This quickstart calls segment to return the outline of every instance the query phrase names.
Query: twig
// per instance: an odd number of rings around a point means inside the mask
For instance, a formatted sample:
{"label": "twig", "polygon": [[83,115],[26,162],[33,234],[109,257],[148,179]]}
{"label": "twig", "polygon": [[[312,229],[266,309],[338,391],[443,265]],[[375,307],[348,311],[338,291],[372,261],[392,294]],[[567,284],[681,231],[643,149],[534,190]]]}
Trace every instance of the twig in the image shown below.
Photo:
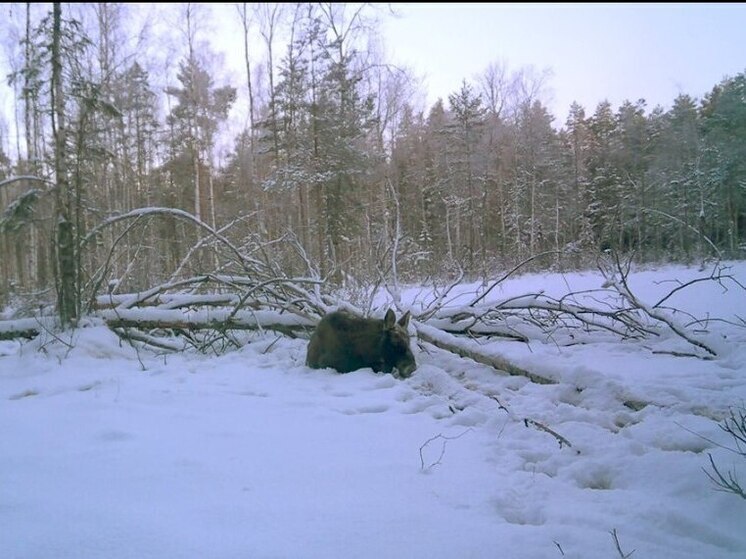
{"label": "twig", "polygon": [[616,529],[610,531],[615,547],[621,559],[629,559],[635,551],[635,549],[626,554],[622,551],[618,536]]}
{"label": "twig", "polygon": [[505,273],[502,277],[495,281],[478,297],[471,302],[468,306],[474,307],[481,301],[498,285],[524,266],[534,260],[548,255],[557,254],[559,251],[546,251],[532,256],[516,265],[514,268]]}
{"label": "twig", "polygon": [[139,223],[142,216],[138,216],[134,221],[127,226],[124,230],[114,241],[111,245],[103,264],[93,273],[88,283],[84,289],[88,289],[88,285],[92,284],[90,291],[90,299],[88,305],[88,310],[94,307],[93,302],[98,291],[101,285],[106,278],[111,265],[111,262],[114,256],[115,250],[120,241],[126,238],[129,232]]}
{"label": "twig", "polygon": [[717,357],[717,352],[705,343],[695,338],[690,334],[681,326],[671,318],[664,315],[660,309],[654,308],[644,303],[633,294],[628,284],[627,279],[630,267],[630,262],[623,264],[620,260],[618,254],[614,253],[614,260],[615,270],[610,270],[600,263],[599,268],[606,279],[606,285],[613,288],[628,301],[634,307],[653,319],[666,325],[670,330],[689,343],[704,350],[711,355]]}
{"label": "twig", "polygon": [[706,241],[708,245],[712,248],[716,255],[718,260],[722,260],[722,253],[717,247],[711,239],[691,225],[674,216],[656,209],[644,208],[643,211],[645,212],[658,214],[687,227]]}
{"label": "twig", "polygon": [[562,448],[563,444],[570,448],[573,446],[566,438],[539,422],[530,418],[524,418],[524,423],[527,428],[530,424],[531,425],[542,431],[546,432],[556,438],[559,444],[560,448]]}
{"label": "twig", "polygon": [[511,413],[509,409],[504,405],[499,400],[496,395],[491,394],[486,395],[491,399],[497,402],[499,409],[503,410],[510,415],[511,415]]}
{"label": "twig", "polygon": [[712,470],[714,475],[710,473],[707,469],[703,468],[704,472],[707,476],[714,484],[718,491],[722,491],[732,493],[746,500],[746,491],[741,485],[734,470],[729,470],[726,478],[717,467],[711,454],[709,452],[708,455]]}
{"label": "twig", "polygon": [[49,328],[37,317],[35,317],[37,323],[42,330],[57,341],[61,343],[67,347],[66,356],[75,348],[72,342],[72,335],[70,342],[65,341],[58,336]]}
{"label": "twig", "polygon": [[[425,441],[419,448],[419,452],[421,463],[421,471],[428,471],[434,467],[440,465],[445,453],[446,446],[449,441],[455,440],[460,438],[472,430],[472,428],[469,428],[458,435],[451,437],[439,434]],[[423,454],[423,450],[432,442],[439,439],[442,440],[441,450],[438,459],[426,466]]]}
{"label": "twig", "polygon": [[[133,335],[129,335],[126,329],[112,329],[113,332],[121,339],[125,341],[135,350],[136,356],[141,367],[142,372],[147,370],[147,369],[140,355],[140,349],[134,342],[137,336],[137,332]],[[161,349],[165,346],[160,345]]]}
{"label": "twig", "polygon": [[154,207],[136,209],[124,214],[111,217],[93,228],[82,240],[81,244],[84,245],[96,237],[103,229],[123,220],[138,219],[143,216],[153,217],[158,216],[168,216],[188,222],[206,231],[227,247],[229,251],[233,253],[236,262],[247,272],[251,272],[257,269],[266,270],[268,265],[261,261],[244,256],[233,243],[217,231],[188,212],[176,208]]}
{"label": "twig", "polygon": [[[210,237],[203,237],[198,240],[198,242],[189,249],[170,277],[170,281],[175,281],[179,276],[181,272],[188,262],[193,254],[213,239]],[[229,229],[236,223],[241,220],[236,219],[216,231],[216,235],[222,235],[225,231]]]}
{"label": "twig", "polygon": [[651,353],[653,354],[666,355],[670,355],[676,357],[691,357],[701,359],[706,361],[715,359],[713,356],[703,356],[699,354],[695,353],[674,351],[658,350],[652,350]]}
{"label": "twig", "polygon": [[[142,333],[135,329],[129,328],[120,328],[116,327],[111,329],[121,338],[131,343],[135,340],[151,346],[171,352],[177,351],[181,351],[185,348],[183,344],[168,343],[160,338]],[[144,363],[143,365],[143,370],[145,370]]]}
{"label": "twig", "polygon": [[459,274],[441,293],[437,293],[438,289],[434,287],[433,292],[437,297],[430,303],[428,305],[418,317],[418,319],[423,321],[437,314],[442,308],[449,293],[460,284],[464,277],[465,273],[462,267],[457,264]]}
{"label": "twig", "polygon": [[281,338],[282,337],[278,336],[262,351],[263,356],[270,352],[272,348]]}

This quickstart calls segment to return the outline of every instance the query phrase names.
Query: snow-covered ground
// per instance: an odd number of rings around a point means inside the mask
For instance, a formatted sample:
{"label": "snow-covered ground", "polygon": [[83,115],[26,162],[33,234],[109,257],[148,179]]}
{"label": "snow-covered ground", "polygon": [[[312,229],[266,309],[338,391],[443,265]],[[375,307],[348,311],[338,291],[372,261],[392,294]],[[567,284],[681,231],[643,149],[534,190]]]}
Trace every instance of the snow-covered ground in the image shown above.
{"label": "snow-covered ground", "polygon": [[[733,445],[717,424],[731,408],[746,403],[746,329],[715,321],[703,336],[720,351],[719,358],[709,361],[653,351],[683,349],[673,338],[643,344],[606,339],[561,348],[556,342],[492,342],[493,348],[519,366],[560,381],[553,385],[537,385],[522,377],[509,376],[429,346],[414,348],[420,368],[406,381],[364,370],[344,375],[304,367],[306,342],[266,335],[234,352],[218,356],[187,354],[160,356],[131,348],[102,326],[78,329],[70,347],[46,335],[28,344],[0,343],[0,557],[5,559],[160,558],[620,558],[612,533],[616,534],[621,552],[639,559],[746,558],[746,500],[715,490],[702,469],[709,466],[708,452],[724,470],[736,469],[746,483],[746,461],[715,444]],[[727,291],[713,284],[678,293],[672,305],[702,316],[732,320],[746,317],[746,293],[732,286]],[[520,276],[501,286],[497,297],[542,290],[553,293],[601,287],[598,273]],[[650,304],[673,286],[659,281],[700,276],[696,269],[671,267],[636,273],[630,279],[635,292]],[[746,263],[734,263],[732,272],[746,285]],[[564,445],[536,424],[549,428],[573,446]],[[624,404],[631,401],[649,403],[637,412]]]}

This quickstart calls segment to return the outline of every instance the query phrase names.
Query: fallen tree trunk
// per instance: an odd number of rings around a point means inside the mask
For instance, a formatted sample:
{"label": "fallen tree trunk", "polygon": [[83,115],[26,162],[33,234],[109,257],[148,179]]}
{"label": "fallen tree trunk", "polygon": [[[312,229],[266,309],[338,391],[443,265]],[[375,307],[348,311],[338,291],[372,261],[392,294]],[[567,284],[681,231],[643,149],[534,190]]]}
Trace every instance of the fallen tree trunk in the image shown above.
{"label": "fallen tree trunk", "polygon": [[29,340],[38,336],[41,330],[40,328],[30,327],[25,328],[21,327],[7,327],[0,330],[0,341],[7,341],[21,338]]}
{"label": "fallen tree trunk", "polygon": [[488,355],[478,350],[475,343],[452,335],[436,328],[421,324],[416,324],[417,337],[423,341],[450,352],[512,375],[523,376],[538,384],[554,384],[558,382],[548,378],[531,372],[519,367],[503,357],[496,355]]}
{"label": "fallen tree trunk", "polygon": [[231,330],[252,330],[259,331],[270,330],[295,338],[302,334],[309,334],[315,323],[290,314],[282,315],[265,311],[241,311],[237,313],[231,310],[220,309],[185,312],[177,310],[143,309],[106,309],[97,313],[110,328],[136,328],[140,330],[181,330],[185,331],[204,330],[226,331]]}
{"label": "fallen tree trunk", "polygon": [[[91,317],[99,319],[117,332],[126,332],[129,338],[149,346],[177,351],[191,346],[204,352],[205,340],[237,347],[242,342],[231,335],[232,331],[271,331],[294,338],[308,337],[320,318],[330,310],[342,308],[362,317],[364,312],[321,290],[324,281],[310,277],[289,278],[279,274],[267,277],[206,274],[176,280],[136,293],[91,296]],[[471,338],[478,335],[490,339],[507,336],[525,342],[531,339],[549,339],[561,346],[579,343],[587,336],[612,335],[622,339],[657,337],[668,329],[689,343],[713,356],[715,351],[669,317],[672,310],[660,308],[670,294],[654,305],[646,304],[634,295],[627,284],[628,270],[618,261],[601,269],[607,284],[603,289],[570,293],[556,300],[540,292],[491,302],[478,293],[469,305],[456,305],[448,298],[452,285],[413,316],[416,336],[423,342],[511,375],[522,376],[537,384],[556,384],[558,380],[522,368]],[[59,325],[52,316],[0,322],[0,340],[35,337],[45,332],[53,336]],[[720,282],[732,277],[719,272],[710,278]],[[704,358],[700,355],[678,352],[674,354]],[[184,344],[174,344],[176,334]],[[638,403],[630,402],[629,408],[636,409]]]}
{"label": "fallen tree trunk", "polygon": [[[188,311],[183,309],[143,308],[118,308],[101,309],[92,316],[100,319],[112,330],[126,329],[132,338],[160,349],[177,349],[169,344],[153,343],[159,338],[143,332],[162,330],[185,332],[205,330],[224,332],[234,330],[273,331],[292,338],[308,337],[315,326],[315,321],[289,313],[281,314],[271,311],[256,311],[213,308]],[[424,324],[416,324],[416,335],[421,341],[512,375],[523,376],[538,384],[555,384],[556,381],[517,366],[501,356],[486,354],[473,342]],[[0,322],[0,339],[33,338],[40,334],[49,318],[34,318]],[[138,336],[132,335],[133,329],[144,334]]]}
{"label": "fallen tree trunk", "polygon": [[49,329],[54,329],[58,323],[57,317],[52,316],[44,316],[36,318],[27,318],[5,321],[0,321],[0,340],[11,340],[20,338],[27,339],[32,339],[36,337],[43,331]]}
{"label": "fallen tree trunk", "polygon": [[[250,312],[244,311],[234,314],[232,310],[221,309],[210,312],[203,311],[189,312],[148,308],[149,309],[106,309],[94,314],[91,318],[100,318],[109,328],[116,329],[123,328],[145,330],[176,330],[183,331],[214,330],[219,332],[231,330],[275,331],[293,338],[308,336],[316,323],[293,315],[282,315],[265,311]],[[54,330],[56,326],[55,317],[41,317],[4,321],[0,321],[0,340],[33,339],[46,330]]]}

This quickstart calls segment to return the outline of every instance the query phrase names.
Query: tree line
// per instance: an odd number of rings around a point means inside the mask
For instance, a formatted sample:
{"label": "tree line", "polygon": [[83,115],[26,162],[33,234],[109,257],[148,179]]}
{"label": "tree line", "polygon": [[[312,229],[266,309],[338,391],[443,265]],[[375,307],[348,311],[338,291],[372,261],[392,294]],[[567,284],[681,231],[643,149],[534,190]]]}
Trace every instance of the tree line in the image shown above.
{"label": "tree line", "polygon": [[[171,78],[149,72],[155,40],[140,32],[137,47],[128,46],[128,5],[103,3],[73,6],[54,4],[49,12],[15,3],[5,24],[9,36],[17,36],[9,82],[16,94],[15,137],[2,139],[1,146],[17,145],[15,158],[0,147],[0,303],[57,301],[64,322],[79,317],[87,300],[102,292],[127,292],[207,271],[230,274],[236,263],[215,249],[220,239],[246,256],[266,259],[288,276],[311,276],[342,284],[353,280],[384,281],[392,275],[415,282],[457,274],[486,278],[527,259],[546,267],[582,267],[591,264],[602,250],[633,253],[638,261],[689,261],[710,256],[743,257],[746,244],[746,73],[725,78],[700,100],[681,93],[668,109],[647,106],[644,100],[626,101],[616,108],[605,100],[589,111],[574,102],[564,123],[557,123],[541,98],[546,78],[529,67],[510,72],[505,64],[493,64],[430,107],[420,108],[415,100],[422,92],[410,71],[390,65],[376,44],[375,6],[320,3],[231,5],[243,34],[234,38],[246,66],[241,83],[217,82],[218,66],[200,25],[209,14],[205,5],[179,5],[181,50]],[[247,121],[237,130],[229,125],[240,102]]]}

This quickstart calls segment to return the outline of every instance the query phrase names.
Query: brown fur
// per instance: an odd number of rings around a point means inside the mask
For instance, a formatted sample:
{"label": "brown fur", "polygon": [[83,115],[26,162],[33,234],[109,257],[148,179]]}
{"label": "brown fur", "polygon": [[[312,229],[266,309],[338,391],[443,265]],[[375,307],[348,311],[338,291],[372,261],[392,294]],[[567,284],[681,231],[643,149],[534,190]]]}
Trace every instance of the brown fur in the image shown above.
{"label": "brown fur", "polygon": [[396,323],[394,311],[388,310],[384,319],[369,319],[359,318],[342,311],[336,311],[325,316],[318,325],[309,343],[306,364],[313,368],[333,368],[340,372],[344,373],[367,367],[377,372],[392,373],[395,367],[401,377],[408,377],[417,366],[409,345],[409,338],[407,327],[410,316],[408,312]]}

